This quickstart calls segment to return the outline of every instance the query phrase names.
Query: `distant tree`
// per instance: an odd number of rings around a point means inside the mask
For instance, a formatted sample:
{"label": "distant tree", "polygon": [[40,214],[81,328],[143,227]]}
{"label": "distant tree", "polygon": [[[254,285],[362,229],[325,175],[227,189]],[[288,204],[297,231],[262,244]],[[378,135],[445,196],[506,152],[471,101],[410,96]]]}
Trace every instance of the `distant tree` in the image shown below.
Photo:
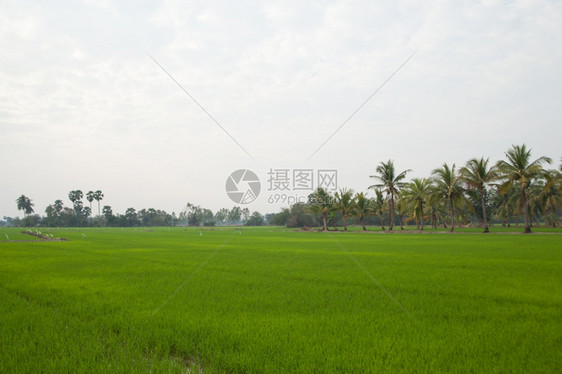
{"label": "distant tree", "polygon": [[125,213],[126,223],[127,221],[127,226],[136,226],[138,223],[138,218],[136,210],[133,208],[128,208]]}
{"label": "distant tree", "polygon": [[82,215],[87,218],[88,217],[90,216],[92,212],[90,208],[91,207],[85,206],[87,207],[83,207],[82,211]]}
{"label": "distant tree", "polygon": [[235,206],[229,211],[227,221],[231,224],[239,224],[242,216],[241,208],[237,206]]}
{"label": "distant tree", "polygon": [[17,206],[18,210],[22,210],[25,216],[33,213],[34,212],[33,208],[34,204],[31,199],[26,196],[22,194],[21,196],[16,199]]}
{"label": "distant tree", "polygon": [[353,190],[344,188],[339,191],[335,193],[334,209],[338,210],[342,215],[342,220],[344,228],[344,231],[347,231],[347,223],[346,218],[351,215],[354,203],[353,196]]}
{"label": "distant tree", "polygon": [[264,219],[262,215],[259,212],[255,211],[254,211],[246,221],[245,224],[245,226],[262,226],[264,223]]}
{"label": "distant tree", "polygon": [[204,226],[215,226],[216,222],[214,219],[214,215],[213,213],[210,209],[202,208],[201,211],[201,221]]}
{"label": "distant tree", "polygon": [[203,209],[199,206],[188,202],[185,208],[184,207],[185,214],[186,212],[185,216],[190,227],[191,226],[200,226],[203,222]]}
{"label": "distant tree", "polygon": [[361,192],[356,194],[354,198],[354,203],[352,211],[353,215],[358,218],[364,232],[367,230],[365,226],[365,218],[372,213],[371,200],[367,198],[365,193]]}
{"label": "distant tree", "polygon": [[528,190],[532,181],[542,176],[544,172],[542,165],[546,163],[550,164],[552,159],[543,156],[531,162],[531,149],[527,150],[526,144],[519,146],[513,145],[512,149],[508,150],[505,154],[507,160],[500,160],[496,165],[499,170],[501,178],[504,182],[500,188],[500,193],[508,190],[511,185],[516,185],[519,190],[519,208],[523,213],[525,225],[524,232],[531,233],[531,224],[528,200]]}
{"label": "distant tree", "polygon": [[286,226],[291,214],[289,208],[281,208],[281,212],[272,214],[270,218],[268,218],[268,220],[269,224],[279,226]]}
{"label": "distant tree", "polygon": [[250,216],[250,210],[246,207],[241,210],[242,217],[242,221],[244,222],[248,220]]}
{"label": "distant tree", "polygon": [[92,203],[95,198],[95,193],[92,191],[88,191],[86,194],[86,198],[90,205],[89,206],[91,211],[92,205]]}
{"label": "distant tree", "polygon": [[308,196],[309,211],[316,213],[320,215],[322,219],[322,223],[323,231],[327,232],[327,217],[331,210],[334,202],[334,200],[330,193],[325,189],[319,186],[316,191]]}
{"label": "distant tree", "polygon": [[102,212],[105,219],[106,225],[108,225],[112,224],[115,218],[113,215],[112,209],[111,206],[106,205],[102,208]]}
{"label": "distant tree", "polygon": [[495,167],[488,168],[489,159],[479,158],[481,159],[472,159],[468,161],[465,167],[461,168],[460,173],[462,178],[469,189],[478,191],[480,196],[480,200],[483,217],[484,234],[489,232],[486,210],[486,186],[495,181],[498,177],[498,173]]}
{"label": "distant tree", "polygon": [[431,189],[431,182],[424,178],[420,179],[415,177],[411,182],[407,184],[403,192],[404,198],[409,205],[413,211],[417,226],[423,231],[424,225],[424,208],[432,192]]}
{"label": "distant tree", "polygon": [[57,217],[56,210],[53,204],[46,206],[45,212],[47,216],[46,215],[45,222],[46,226],[54,227],[56,225]]}
{"label": "distant tree", "polygon": [[229,211],[225,208],[222,208],[216,212],[214,216],[214,218],[215,222],[219,225],[226,223]]}
{"label": "distant tree", "polygon": [[56,200],[54,203],[54,208],[56,213],[59,218],[62,212],[64,207],[63,206],[63,201],[61,200]]}
{"label": "distant tree", "polygon": [[68,197],[74,205],[75,202],[81,200],[83,196],[83,194],[81,190],[73,190],[69,192]]}
{"label": "distant tree", "polygon": [[545,212],[550,214],[550,223],[553,228],[556,227],[557,219],[557,212],[559,212],[562,204],[562,173],[555,169],[545,171],[543,176],[545,181],[544,185],[542,187],[539,197],[544,206]]}
{"label": "distant tree", "polygon": [[75,213],[78,217],[82,216],[84,207],[83,206],[83,202],[80,200],[76,200],[73,205]]}
{"label": "distant tree", "polygon": [[384,223],[384,214],[386,206],[385,201],[385,199],[383,193],[380,189],[375,189],[375,196],[371,200],[374,213],[377,215],[380,221],[380,225],[382,230],[384,231],[385,230]]}
{"label": "distant tree", "polygon": [[451,217],[451,226],[450,231],[453,232],[455,225],[455,210],[456,204],[460,199],[464,198],[463,192],[464,192],[461,182],[461,175],[455,171],[455,163],[451,167],[445,162],[442,167],[433,170],[432,174],[434,177],[436,188],[436,193],[440,194],[443,199],[448,203]]}
{"label": "distant tree", "polygon": [[97,201],[98,205],[98,216],[100,216],[100,201],[103,200],[104,195],[101,190],[96,190],[93,195],[93,198]]}
{"label": "distant tree", "polygon": [[313,227],[316,223],[313,216],[309,212],[309,208],[305,203],[300,202],[293,204],[290,208],[290,216],[287,222],[287,227]]}
{"label": "distant tree", "polygon": [[389,231],[393,231],[395,208],[395,196],[397,196],[399,191],[405,184],[404,180],[407,173],[411,171],[410,168],[397,174],[396,175],[393,160],[388,160],[386,163],[382,162],[377,166],[376,171],[379,175],[369,176],[380,182],[369,187],[373,189],[382,189],[382,191],[386,193],[389,203],[388,209],[389,225]]}

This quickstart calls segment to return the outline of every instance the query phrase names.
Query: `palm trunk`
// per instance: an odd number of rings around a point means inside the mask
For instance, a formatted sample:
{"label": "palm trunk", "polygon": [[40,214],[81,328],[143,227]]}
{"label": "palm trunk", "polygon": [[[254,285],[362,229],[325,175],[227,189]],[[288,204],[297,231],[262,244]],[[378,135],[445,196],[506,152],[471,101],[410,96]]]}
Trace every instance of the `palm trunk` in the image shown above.
{"label": "palm trunk", "polygon": [[389,204],[389,215],[388,213],[389,219],[389,231],[392,231],[393,227],[394,219],[394,201],[393,194],[391,191],[390,195]]}
{"label": "palm trunk", "polygon": [[364,218],[362,215],[360,218],[360,221],[363,231],[366,231],[366,228],[364,222]]}
{"label": "palm trunk", "polygon": [[322,213],[323,227],[323,231],[325,232],[327,231],[327,227],[326,214],[325,212]]}
{"label": "palm trunk", "polygon": [[481,194],[481,203],[483,211],[483,219],[484,229],[484,233],[489,233],[489,229],[488,227],[486,210],[484,198],[484,192],[482,189]]}
{"label": "palm trunk", "polygon": [[419,230],[423,231],[424,227],[424,221],[423,206],[421,206],[420,209],[420,213],[421,229]]}
{"label": "palm trunk", "polygon": [[347,229],[346,216],[343,212],[342,215],[342,220],[344,228],[344,231],[347,231]]}
{"label": "palm trunk", "polygon": [[384,232],[385,230],[385,228],[383,222],[383,215],[381,214],[379,215],[380,223],[381,227]]}
{"label": "palm trunk", "polygon": [[455,227],[455,216],[454,207],[453,203],[452,198],[449,198],[449,201],[451,213],[451,227],[450,232],[453,232]]}
{"label": "palm trunk", "polygon": [[524,218],[524,233],[531,233],[531,228],[527,203],[526,195],[524,190],[523,190],[521,195],[523,208]]}

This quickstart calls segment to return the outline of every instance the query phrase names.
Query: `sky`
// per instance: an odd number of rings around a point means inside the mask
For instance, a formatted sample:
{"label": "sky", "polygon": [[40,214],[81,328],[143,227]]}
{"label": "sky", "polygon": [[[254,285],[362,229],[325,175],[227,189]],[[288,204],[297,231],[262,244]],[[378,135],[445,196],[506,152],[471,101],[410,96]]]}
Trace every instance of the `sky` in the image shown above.
{"label": "sky", "polygon": [[[114,213],[124,213],[127,208],[155,208],[178,214],[188,202],[214,210],[236,206],[224,190],[229,174],[240,169],[252,170],[262,183],[258,198],[240,207],[263,213],[274,212],[287,205],[288,197],[306,196],[306,191],[272,189],[282,171],[312,170],[315,184],[320,170],[336,170],[338,187],[367,192],[378,164],[392,158],[398,171],[412,169],[408,177],[425,177],[445,162],[461,166],[471,158],[483,156],[496,163],[513,144],[528,144],[534,157],[550,156],[558,168],[562,154],[562,1],[523,0],[519,1],[235,1],[5,1],[0,1],[0,117],[0,216],[21,216],[15,201],[22,193],[31,198],[39,215],[58,198],[70,207],[69,190],[102,190],[105,196],[101,204],[111,206]],[[285,203],[270,203],[284,195]]]}

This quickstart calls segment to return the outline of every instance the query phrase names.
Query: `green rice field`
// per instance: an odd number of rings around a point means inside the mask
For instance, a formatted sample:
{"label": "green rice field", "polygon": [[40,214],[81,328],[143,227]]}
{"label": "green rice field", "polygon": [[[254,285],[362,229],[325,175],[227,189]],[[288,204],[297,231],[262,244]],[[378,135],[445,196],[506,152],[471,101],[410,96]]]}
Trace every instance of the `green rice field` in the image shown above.
{"label": "green rice field", "polygon": [[0,373],[25,372],[120,373],[364,373],[369,372],[554,373],[562,368],[562,231],[551,228],[531,235],[509,234],[522,228],[500,229],[501,233],[481,234],[476,230],[454,233],[362,233],[355,228],[350,232],[305,232],[279,228],[209,228],[41,229],[43,233],[68,239],[64,241],[46,241],[21,233],[21,229],[0,229]]}

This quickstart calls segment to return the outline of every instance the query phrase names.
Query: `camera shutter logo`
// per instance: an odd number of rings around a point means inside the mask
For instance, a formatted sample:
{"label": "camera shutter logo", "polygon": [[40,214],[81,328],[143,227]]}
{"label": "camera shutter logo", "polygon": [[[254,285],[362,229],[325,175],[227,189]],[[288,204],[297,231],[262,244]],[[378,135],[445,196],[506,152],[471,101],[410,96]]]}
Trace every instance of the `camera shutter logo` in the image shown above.
{"label": "camera shutter logo", "polygon": [[226,190],[227,194],[232,201],[239,204],[248,204],[254,201],[259,195],[261,189],[261,185],[258,176],[253,172],[247,169],[239,169],[230,174],[226,182]]}

